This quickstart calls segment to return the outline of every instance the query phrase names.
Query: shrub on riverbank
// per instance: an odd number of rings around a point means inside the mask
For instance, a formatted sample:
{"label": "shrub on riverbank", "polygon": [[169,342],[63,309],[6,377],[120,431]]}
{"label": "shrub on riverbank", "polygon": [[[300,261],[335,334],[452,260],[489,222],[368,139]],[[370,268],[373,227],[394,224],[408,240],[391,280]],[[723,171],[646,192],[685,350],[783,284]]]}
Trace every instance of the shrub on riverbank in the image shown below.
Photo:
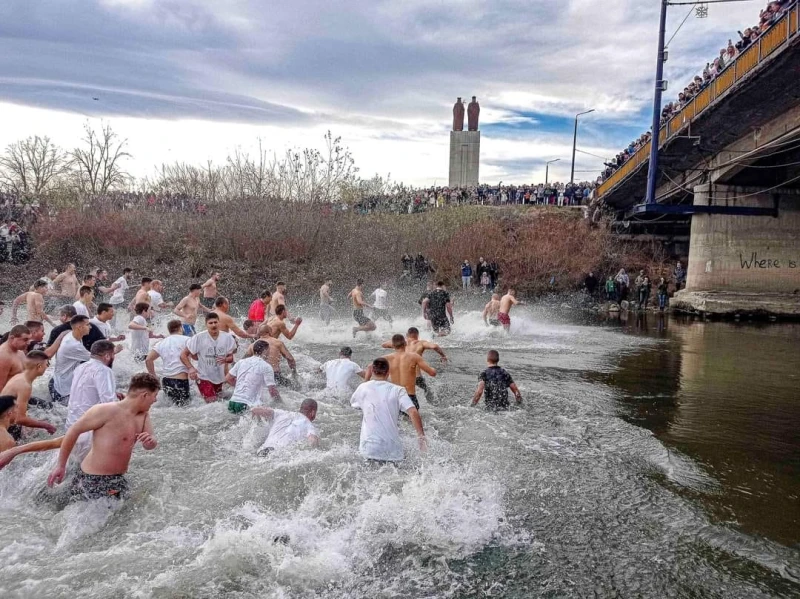
{"label": "shrub on riverbank", "polygon": [[[128,264],[140,272],[167,279],[177,285],[206,276],[213,270],[225,271],[227,286],[252,296],[253,290],[281,279],[289,279],[298,292],[314,292],[327,274],[346,287],[360,276],[372,284],[381,279],[393,281],[401,274],[400,255],[422,253],[437,265],[437,278],[445,278],[453,285],[460,285],[459,265],[465,258],[474,265],[480,256],[495,260],[500,266],[502,284],[514,284],[523,294],[575,289],[589,270],[605,275],[621,267],[654,269],[663,259],[653,247],[617,242],[606,228],[589,226],[579,211],[554,208],[500,208],[473,206],[438,210],[412,215],[358,215],[317,205],[255,201],[239,201],[215,205],[209,214],[167,213],[144,210],[130,210],[113,212],[66,210],[37,224],[33,231],[36,254],[20,284],[27,285],[49,267],[74,261],[81,272],[99,264],[112,274]],[[19,279],[23,272],[6,272],[8,276]]]}

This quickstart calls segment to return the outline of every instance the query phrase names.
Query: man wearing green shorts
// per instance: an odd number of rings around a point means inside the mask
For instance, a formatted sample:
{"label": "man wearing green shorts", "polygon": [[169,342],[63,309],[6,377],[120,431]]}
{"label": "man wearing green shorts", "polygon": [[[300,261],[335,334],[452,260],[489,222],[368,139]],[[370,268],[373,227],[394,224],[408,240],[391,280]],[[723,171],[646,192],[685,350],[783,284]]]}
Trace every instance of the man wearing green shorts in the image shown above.
{"label": "man wearing green shorts", "polygon": [[226,381],[235,388],[233,394],[228,403],[228,409],[231,413],[238,414],[243,412],[252,407],[262,405],[261,397],[265,388],[269,390],[270,394],[274,401],[282,401],[276,385],[273,369],[267,361],[269,354],[269,343],[259,340],[253,346],[253,356],[237,362],[226,376]]}

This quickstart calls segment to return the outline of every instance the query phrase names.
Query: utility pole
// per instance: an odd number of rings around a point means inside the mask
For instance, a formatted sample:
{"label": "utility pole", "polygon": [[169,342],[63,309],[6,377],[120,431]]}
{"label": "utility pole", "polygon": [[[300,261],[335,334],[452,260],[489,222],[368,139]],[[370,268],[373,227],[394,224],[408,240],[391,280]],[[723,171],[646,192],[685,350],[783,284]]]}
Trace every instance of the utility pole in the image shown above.
{"label": "utility pole", "polygon": [[[572,163],[571,170],[570,183],[573,184],[574,182],[575,161],[576,147],[577,137],[578,121],[578,117],[595,111],[595,109],[591,109],[584,112],[579,113],[575,116],[574,131],[573,147],[572,156]],[[663,35],[662,37],[662,43],[663,41]]]}
{"label": "utility pole", "polygon": [[658,48],[653,108],[652,131],[649,165],[645,204],[656,204],[655,192],[658,167],[660,120],[662,96],[665,85],[663,78],[663,71],[665,60],[665,35],[668,0],[661,0],[661,9],[658,42]]}
{"label": "utility pole", "polygon": [[549,184],[548,183],[549,169],[549,164],[559,161],[561,159],[552,159],[554,160],[547,161],[546,164],[546,168],[545,185]]}

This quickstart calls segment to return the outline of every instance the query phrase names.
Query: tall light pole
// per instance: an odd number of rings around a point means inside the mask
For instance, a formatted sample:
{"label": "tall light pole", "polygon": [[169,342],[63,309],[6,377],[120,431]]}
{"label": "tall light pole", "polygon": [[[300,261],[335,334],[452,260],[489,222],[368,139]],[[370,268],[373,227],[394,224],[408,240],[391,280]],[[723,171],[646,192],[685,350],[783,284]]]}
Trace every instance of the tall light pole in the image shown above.
{"label": "tall light pole", "polygon": [[574,182],[575,158],[576,150],[577,135],[578,125],[578,117],[587,114],[591,113],[595,111],[595,109],[591,109],[584,112],[579,113],[575,116],[573,145],[572,160],[571,172],[570,183],[573,184]]}
{"label": "tall light pole", "polygon": [[546,164],[546,168],[545,185],[549,184],[548,183],[549,169],[549,164],[559,161],[561,159],[552,159],[554,160],[547,161]]}
{"label": "tall light pole", "polygon": [[665,34],[668,0],[661,0],[661,6],[658,45],[654,100],[653,104],[652,133],[645,203],[649,205],[656,203],[655,193],[658,168],[659,136],[660,130],[660,120],[662,97],[665,85],[663,78],[663,68],[665,60]]}

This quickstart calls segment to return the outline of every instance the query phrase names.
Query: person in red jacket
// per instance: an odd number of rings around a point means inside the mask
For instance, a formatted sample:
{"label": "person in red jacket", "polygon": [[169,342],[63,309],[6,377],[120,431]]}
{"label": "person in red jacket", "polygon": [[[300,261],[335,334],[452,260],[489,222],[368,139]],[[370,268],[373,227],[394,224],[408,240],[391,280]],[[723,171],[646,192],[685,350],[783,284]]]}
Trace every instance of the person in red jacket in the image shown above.
{"label": "person in red jacket", "polygon": [[248,315],[248,319],[256,323],[261,323],[266,321],[270,315],[268,311],[272,295],[269,290],[265,290],[260,297],[253,301],[249,308]]}

